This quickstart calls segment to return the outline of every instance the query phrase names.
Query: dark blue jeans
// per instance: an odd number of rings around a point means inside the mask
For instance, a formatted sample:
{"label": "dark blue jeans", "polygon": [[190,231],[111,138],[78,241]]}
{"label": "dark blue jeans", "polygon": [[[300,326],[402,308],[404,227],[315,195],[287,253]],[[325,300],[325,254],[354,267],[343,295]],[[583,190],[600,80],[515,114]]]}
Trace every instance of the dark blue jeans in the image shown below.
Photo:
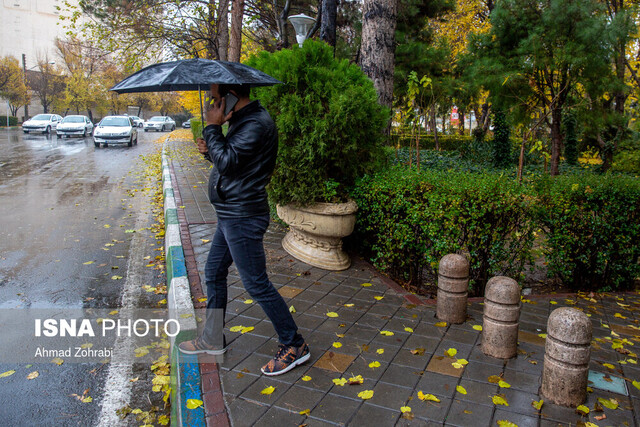
{"label": "dark blue jeans", "polygon": [[[263,237],[269,224],[269,214],[238,218],[219,218],[205,268],[205,277],[207,288],[207,320],[203,334],[205,341],[213,345],[212,337],[218,336],[224,325],[224,316],[227,304],[227,276],[230,265],[234,262],[247,292],[261,307],[272,322],[281,343],[288,346],[300,346],[305,342],[297,330],[297,326],[284,300],[271,283],[266,272],[266,260],[263,243]],[[222,311],[222,316],[213,316],[208,314]],[[219,324],[222,317],[222,325]]]}

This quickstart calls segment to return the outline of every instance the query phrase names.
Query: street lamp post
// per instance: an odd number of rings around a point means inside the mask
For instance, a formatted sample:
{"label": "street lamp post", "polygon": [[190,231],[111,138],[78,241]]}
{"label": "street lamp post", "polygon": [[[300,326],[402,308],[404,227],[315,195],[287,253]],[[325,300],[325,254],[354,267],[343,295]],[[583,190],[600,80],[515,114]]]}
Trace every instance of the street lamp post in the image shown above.
{"label": "street lamp post", "polygon": [[309,31],[315,23],[315,19],[304,14],[300,14],[298,15],[293,15],[288,18],[294,27],[296,34],[296,38],[298,43],[301,48],[305,40]]}

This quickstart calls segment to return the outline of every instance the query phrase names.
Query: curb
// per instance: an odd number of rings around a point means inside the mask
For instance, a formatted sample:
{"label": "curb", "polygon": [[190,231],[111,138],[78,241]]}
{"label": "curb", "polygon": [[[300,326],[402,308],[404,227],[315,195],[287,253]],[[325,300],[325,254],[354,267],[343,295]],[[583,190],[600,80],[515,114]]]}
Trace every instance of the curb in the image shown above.
{"label": "curb", "polygon": [[197,356],[183,355],[178,351],[175,343],[194,338],[197,333],[195,312],[190,293],[190,287],[188,279],[175,199],[165,141],[162,153],[162,172],[165,226],[165,248],[167,272],[167,303],[170,319],[174,319],[179,323],[180,327],[178,334],[170,338],[171,382],[171,425],[178,426],[205,426],[205,412],[202,406],[192,409],[187,408],[187,401],[191,399],[202,400],[200,371]]}

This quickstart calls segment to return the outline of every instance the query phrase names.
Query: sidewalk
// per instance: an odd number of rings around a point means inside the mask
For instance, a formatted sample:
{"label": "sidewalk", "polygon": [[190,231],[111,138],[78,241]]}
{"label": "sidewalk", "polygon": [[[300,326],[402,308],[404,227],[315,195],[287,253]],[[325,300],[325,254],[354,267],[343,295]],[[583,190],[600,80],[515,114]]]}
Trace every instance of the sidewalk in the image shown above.
{"label": "sidewalk", "polygon": [[[272,326],[259,306],[251,300],[232,265],[229,280],[229,302],[225,332],[230,347],[219,365],[204,357],[199,357],[204,411],[208,425],[318,426],[333,425],[374,426],[415,425],[495,426],[499,421],[506,420],[519,426],[555,426],[591,422],[597,425],[640,425],[640,390],[631,383],[640,380],[640,369],[635,356],[640,346],[639,314],[640,298],[637,294],[585,296],[574,295],[566,296],[532,297],[522,303],[518,356],[505,362],[485,356],[480,349],[481,335],[473,326],[482,324],[482,302],[471,302],[468,308],[469,319],[464,324],[440,326],[435,316],[435,304],[404,294],[384,280],[364,261],[355,259],[351,268],[342,272],[330,272],[309,266],[292,258],[282,248],[280,242],[286,231],[273,223],[264,238],[269,276],[289,306],[295,308],[294,318],[311,349],[312,360],[282,376],[267,377],[260,374],[260,369],[276,352],[278,343]],[[544,338],[547,318],[551,311],[562,306],[579,308],[590,314],[594,329],[590,370],[606,375],[604,381],[593,383],[585,405],[592,411],[586,416],[546,402],[539,411],[531,403],[542,399],[538,394],[543,366]],[[171,160],[186,263],[195,308],[203,308],[204,266],[216,223],[215,213],[207,198],[208,164],[199,154],[190,140],[168,141],[167,152]],[[363,384],[339,386],[332,380],[355,377],[362,375]],[[618,409],[609,409],[598,403],[598,398],[617,399]],[[230,332],[229,328],[240,325],[255,327],[248,333]],[[612,341],[625,340],[622,345],[630,354],[612,349]],[[509,405],[493,405],[492,397],[500,394]],[[501,389],[491,376],[500,376],[510,387]],[[418,392],[434,395],[439,402],[419,399]],[[373,390],[373,396],[366,401],[357,395],[364,390]],[[461,368],[452,367],[457,358],[470,362]],[[451,348],[458,350],[454,360],[444,353]],[[270,395],[260,393],[269,386],[276,388]],[[412,408],[403,415],[400,408],[405,406]],[[390,336],[381,335],[380,331],[393,332]],[[618,392],[606,391],[618,385]],[[337,317],[327,317],[330,312],[338,313]],[[596,404],[604,411],[595,412]]]}

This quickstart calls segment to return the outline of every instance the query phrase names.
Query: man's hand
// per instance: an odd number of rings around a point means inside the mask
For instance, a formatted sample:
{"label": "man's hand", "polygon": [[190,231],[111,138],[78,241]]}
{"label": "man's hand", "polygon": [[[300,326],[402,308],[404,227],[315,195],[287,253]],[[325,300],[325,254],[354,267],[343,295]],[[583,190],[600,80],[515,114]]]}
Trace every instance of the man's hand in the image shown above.
{"label": "man's hand", "polygon": [[206,115],[206,124],[209,125],[213,124],[216,125],[221,125],[230,119],[233,113],[232,111],[225,117],[224,113],[226,104],[226,100],[223,96],[221,99],[217,101],[212,104],[210,102],[206,102],[207,108]]}
{"label": "man's hand", "polygon": [[197,138],[196,142],[197,142],[198,149],[201,154],[206,154],[208,153],[208,149],[205,140],[202,138]]}

